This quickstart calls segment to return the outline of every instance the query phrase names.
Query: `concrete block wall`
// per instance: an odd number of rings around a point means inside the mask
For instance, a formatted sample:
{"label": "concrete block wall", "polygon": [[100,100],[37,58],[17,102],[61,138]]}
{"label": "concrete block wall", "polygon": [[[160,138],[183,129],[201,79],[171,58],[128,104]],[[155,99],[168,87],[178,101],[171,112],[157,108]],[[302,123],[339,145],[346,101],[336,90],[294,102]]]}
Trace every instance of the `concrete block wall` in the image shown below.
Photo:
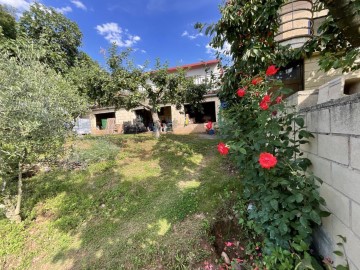
{"label": "concrete block wall", "polygon": [[[351,270],[360,270],[360,94],[356,94],[343,97],[319,104],[308,91],[309,97],[313,100],[307,103],[308,107],[300,107],[299,112],[304,118],[308,130],[314,134],[315,138],[311,139],[309,144],[302,146],[302,150],[312,162],[311,170],[324,181],[320,189],[320,193],[327,203],[326,207],[332,214],[331,216],[323,219],[323,225],[316,233],[314,237],[315,242],[323,256],[332,257],[337,264],[342,260],[334,255],[333,251],[338,249],[336,243],[340,240],[337,235],[345,236],[347,240],[345,247]],[[297,99],[290,96],[290,100],[293,104]],[[321,98],[321,87],[318,98]],[[299,93],[295,96],[302,96]]]}
{"label": "concrete block wall", "polygon": [[136,115],[134,111],[132,110],[128,111],[124,109],[120,109],[115,112],[116,117],[116,123],[117,125],[121,125],[125,122],[131,122],[131,123],[136,119]]}
{"label": "concrete block wall", "polygon": [[171,110],[172,122],[173,128],[174,130],[178,128],[184,127],[185,121],[185,115],[183,106],[179,111],[174,105],[171,105]]}

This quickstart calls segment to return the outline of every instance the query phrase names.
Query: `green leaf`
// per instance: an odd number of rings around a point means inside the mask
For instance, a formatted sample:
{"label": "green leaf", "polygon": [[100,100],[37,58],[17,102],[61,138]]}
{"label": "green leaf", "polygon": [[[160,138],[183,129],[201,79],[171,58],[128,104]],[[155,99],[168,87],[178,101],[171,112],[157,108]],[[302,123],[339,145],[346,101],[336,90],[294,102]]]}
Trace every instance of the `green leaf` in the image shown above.
{"label": "green leaf", "polygon": [[293,243],[291,245],[296,251],[301,252],[303,251],[303,249],[300,245]]}
{"label": "green leaf", "polygon": [[301,218],[300,216],[300,222],[304,227],[308,227],[308,223],[307,219],[302,216]]}
{"label": "green leaf", "polygon": [[341,238],[344,243],[346,243],[347,240],[346,237],[345,237],[341,235],[336,235]]}
{"label": "green leaf", "polygon": [[301,117],[296,117],[298,118],[294,118],[295,123],[301,128],[303,128],[305,123],[303,118]]}
{"label": "green leaf", "polygon": [[303,195],[301,193],[297,193],[295,196],[296,202],[300,203],[301,202],[303,201]]}
{"label": "green leaf", "polygon": [[275,211],[278,211],[278,201],[274,199],[270,201],[270,205],[272,206]]}
{"label": "green leaf", "polygon": [[294,92],[294,90],[289,88],[282,88],[278,91],[280,91],[280,93],[287,95],[288,95]]}
{"label": "green leaf", "polygon": [[311,137],[314,138],[314,135],[311,133],[305,130],[300,130],[299,133],[299,137],[300,139],[304,138],[308,138],[307,139]]}
{"label": "green leaf", "polygon": [[337,265],[335,269],[338,270],[349,270],[349,267],[348,266],[338,265],[338,267]]}
{"label": "green leaf", "polygon": [[279,225],[279,229],[282,235],[285,235],[288,231],[288,226],[284,223],[283,222]]}
{"label": "green leaf", "polygon": [[246,151],[244,148],[239,148],[239,152],[245,155],[246,155],[247,152]]}
{"label": "green leaf", "polygon": [[321,219],[319,215],[316,211],[312,210],[310,213],[310,217],[313,221],[319,225],[321,224]]}
{"label": "green leaf", "polygon": [[335,255],[342,257],[343,255],[343,253],[341,251],[337,250],[333,252]]}
{"label": "green leaf", "polygon": [[327,217],[331,215],[331,213],[327,211],[320,211],[320,217]]}

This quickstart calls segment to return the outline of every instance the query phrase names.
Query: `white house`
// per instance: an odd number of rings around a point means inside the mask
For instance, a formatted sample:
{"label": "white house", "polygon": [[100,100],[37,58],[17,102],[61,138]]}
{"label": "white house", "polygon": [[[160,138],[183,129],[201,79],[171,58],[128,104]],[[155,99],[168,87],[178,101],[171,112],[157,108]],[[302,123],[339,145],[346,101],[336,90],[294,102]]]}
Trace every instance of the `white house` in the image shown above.
{"label": "white house", "polygon": [[[158,114],[161,121],[172,127],[173,132],[179,134],[186,134],[196,132],[205,132],[204,123],[211,121],[215,123],[217,122],[220,103],[219,98],[216,96],[217,88],[214,84],[204,97],[203,104],[203,112],[196,111],[192,110],[188,104],[184,104],[180,110],[176,109],[174,105],[170,104],[164,104]],[[140,107],[128,111],[124,109],[116,109],[113,107],[93,109],[90,114],[91,130],[91,134],[104,134],[123,133],[124,124],[128,123],[132,124],[140,118],[146,127],[151,126],[152,118],[150,112]],[[167,72],[176,72],[177,68],[182,68],[186,70],[186,76],[194,79],[195,84],[200,84],[208,80],[213,82],[219,78],[220,72],[218,65],[219,60],[210,60],[186,65],[178,67],[169,68]],[[185,115],[188,115],[189,121],[185,121]]]}

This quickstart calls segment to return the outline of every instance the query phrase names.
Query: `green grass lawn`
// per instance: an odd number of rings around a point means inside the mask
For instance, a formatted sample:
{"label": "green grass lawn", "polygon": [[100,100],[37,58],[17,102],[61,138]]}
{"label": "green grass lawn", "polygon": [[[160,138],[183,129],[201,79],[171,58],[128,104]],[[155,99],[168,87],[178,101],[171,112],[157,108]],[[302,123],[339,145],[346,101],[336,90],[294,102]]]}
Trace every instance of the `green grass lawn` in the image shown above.
{"label": "green grass lawn", "polygon": [[71,161],[81,161],[82,167],[73,170],[55,169],[25,180],[25,196],[23,206],[24,223],[18,224],[11,223],[4,218],[0,218],[0,269],[197,269],[205,260],[214,256],[211,245],[211,238],[208,233],[217,213],[226,203],[233,190],[239,189],[239,178],[229,173],[221,156],[217,154],[216,147],[217,141],[204,139],[194,136],[184,136],[166,135],[157,140],[153,139],[151,135],[123,135],[103,137],[89,137],[76,141]]}

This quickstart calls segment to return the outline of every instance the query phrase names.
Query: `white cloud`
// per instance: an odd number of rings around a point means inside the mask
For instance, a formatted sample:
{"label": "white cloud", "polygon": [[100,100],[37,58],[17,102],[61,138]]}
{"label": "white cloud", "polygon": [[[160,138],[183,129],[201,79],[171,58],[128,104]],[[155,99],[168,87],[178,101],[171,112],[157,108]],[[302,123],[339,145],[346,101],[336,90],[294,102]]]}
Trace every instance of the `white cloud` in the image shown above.
{"label": "white cloud", "polygon": [[14,8],[20,11],[28,10],[33,2],[32,0],[0,0],[0,4],[9,6]]}
{"label": "white cloud", "polygon": [[226,41],[221,49],[217,48],[214,48],[209,44],[208,43],[205,47],[206,49],[206,53],[211,55],[216,56],[216,53],[219,53],[226,56],[229,56],[230,54],[231,45],[227,42]]}
{"label": "white cloud", "polygon": [[141,53],[145,53],[143,54],[147,53],[145,49],[144,51],[142,48]]}
{"label": "white cloud", "polygon": [[138,68],[143,69],[144,69],[144,66],[139,64],[138,66],[137,64]]}
{"label": "white cloud", "polygon": [[122,47],[130,47],[137,43],[137,42],[141,40],[140,36],[132,35],[130,34],[126,28],[125,32],[117,23],[111,22],[112,23],[107,23],[100,25],[98,25],[95,27],[98,33],[111,43],[115,43],[117,46]]}
{"label": "white cloud", "polygon": [[183,37],[187,37],[192,40],[197,38],[200,37],[204,36],[204,34],[202,33],[192,34],[191,36],[191,33],[190,35],[188,31],[184,31],[181,36]]}
{"label": "white cloud", "polygon": [[71,0],[72,5],[73,4],[78,8],[85,10],[87,10],[87,8],[81,1],[77,0]]}
{"label": "white cloud", "polygon": [[66,7],[59,8],[55,8],[56,11],[60,13],[65,14],[71,12],[72,12],[72,8],[70,6],[66,6]]}

